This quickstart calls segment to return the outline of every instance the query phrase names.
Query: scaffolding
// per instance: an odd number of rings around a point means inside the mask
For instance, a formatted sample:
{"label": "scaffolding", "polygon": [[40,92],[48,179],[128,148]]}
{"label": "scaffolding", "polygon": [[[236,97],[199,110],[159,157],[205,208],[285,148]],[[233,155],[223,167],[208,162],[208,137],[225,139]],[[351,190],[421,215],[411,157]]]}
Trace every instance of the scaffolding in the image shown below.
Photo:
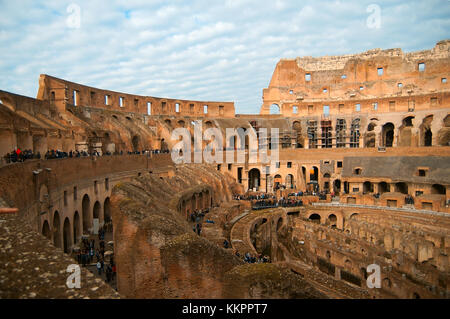
{"label": "scaffolding", "polygon": [[321,120],[321,142],[322,148],[331,148],[332,146],[332,129],[331,120]]}
{"label": "scaffolding", "polygon": [[317,121],[312,120],[308,120],[307,125],[307,133],[309,141],[309,148],[317,148],[317,143],[318,139],[317,132]]}
{"label": "scaffolding", "polygon": [[350,140],[350,148],[359,148],[360,128],[360,120],[361,119],[357,118],[353,120],[351,125]]}
{"label": "scaffolding", "polygon": [[346,145],[346,123],[345,119],[337,119],[336,122],[335,135],[336,133],[336,148],[344,148]]}

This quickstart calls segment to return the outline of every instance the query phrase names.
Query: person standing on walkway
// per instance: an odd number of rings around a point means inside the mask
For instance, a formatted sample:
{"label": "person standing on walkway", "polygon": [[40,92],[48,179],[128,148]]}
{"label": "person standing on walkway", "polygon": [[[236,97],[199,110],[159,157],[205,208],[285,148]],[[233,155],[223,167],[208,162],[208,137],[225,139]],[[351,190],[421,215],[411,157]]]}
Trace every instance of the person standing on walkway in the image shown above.
{"label": "person standing on walkway", "polygon": [[98,262],[97,262],[96,266],[98,271],[98,275],[101,276],[101,270],[102,270],[100,261]]}

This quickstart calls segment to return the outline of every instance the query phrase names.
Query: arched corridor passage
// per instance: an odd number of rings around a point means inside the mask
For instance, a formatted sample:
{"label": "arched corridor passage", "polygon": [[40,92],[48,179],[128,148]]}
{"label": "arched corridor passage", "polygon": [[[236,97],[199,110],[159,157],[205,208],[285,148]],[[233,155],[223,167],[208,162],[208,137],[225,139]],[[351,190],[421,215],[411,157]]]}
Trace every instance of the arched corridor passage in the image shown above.
{"label": "arched corridor passage", "polygon": [[66,217],[64,221],[63,230],[63,248],[65,253],[70,253],[70,250],[72,246],[71,229],[70,222],[68,217]]}
{"label": "arched corridor passage", "polygon": [[255,189],[259,189],[260,185],[260,173],[259,169],[253,168],[248,173],[248,177],[249,189],[252,190],[255,188]]}

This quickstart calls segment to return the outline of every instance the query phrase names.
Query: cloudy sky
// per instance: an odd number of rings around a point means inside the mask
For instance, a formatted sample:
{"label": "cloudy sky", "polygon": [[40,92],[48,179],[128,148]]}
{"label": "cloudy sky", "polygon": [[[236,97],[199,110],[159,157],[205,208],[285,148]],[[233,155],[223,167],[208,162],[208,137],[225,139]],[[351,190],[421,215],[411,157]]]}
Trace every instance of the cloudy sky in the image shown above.
{"label": "cloudy sky", "polygon": [[33,97],[37,94],[39,74],[44,73],[90,86],[135,94],[210,101],[235,101],[236,113],[258,113],[262,102],[262,89],[268,86],[274,68],[279,58],[294,58],[298,56],[314,56],[356,53],[375,48],[402,48],[405,52],[432,48],[437,41],[450,38],[450,0],[404,1],[293,1],[276,0],[140,1],[136,0],[118,1],[96,0],[82,1],[44,0],[0,0],[0,89]]}

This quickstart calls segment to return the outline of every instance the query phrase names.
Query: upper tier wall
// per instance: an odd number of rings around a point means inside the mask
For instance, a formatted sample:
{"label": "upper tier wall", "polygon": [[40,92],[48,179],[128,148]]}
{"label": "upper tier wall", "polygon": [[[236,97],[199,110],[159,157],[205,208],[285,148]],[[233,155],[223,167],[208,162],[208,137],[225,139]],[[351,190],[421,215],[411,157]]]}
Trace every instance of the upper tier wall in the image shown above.
{"label": "upper tier wall", "polygon": [[[338,56],[312,57],[305,57],[293,59],[281,59],[276,66],[268,88],[263,89],[263,103],[260,114],[269,114],[271,104],[278,104],[281,114],[289,116],[313,112],[318,115],[323,113],[323,108],[314,107],[316,104],[329,106],[336,105],[346,112],[356,112],[355,104],[363,104],[366,100],[374,112],[389,112],[389,102],[398,100],[407,107],[415,104],[416,109],[448,107],[448,99],[444,98],[450,91],[448,80],[450,80],[450,40],[438,42],[434,49],[408,53],[403,53],[401,49],[395,49],[385,50],[377,49],[358,54]],[[381,107],[372,108],[372,103],[382,103]]]}
{"label": "upper tier wall", "polygon": [[[203,117],[234,117],[235,113],[234,102],[223,102],[195,101],[144,96],[135,95],[99,89],[67,81],[43,74],[41,74],[39,81],[39,88],[37,99],[42,100],[47,100],[54,105],[60,110],[65,110],[66,104],[78,106],[86,106],[114,110],[152,115],[202,116]],[[150,102],[150,114],[149,113],[149,104]]]}

